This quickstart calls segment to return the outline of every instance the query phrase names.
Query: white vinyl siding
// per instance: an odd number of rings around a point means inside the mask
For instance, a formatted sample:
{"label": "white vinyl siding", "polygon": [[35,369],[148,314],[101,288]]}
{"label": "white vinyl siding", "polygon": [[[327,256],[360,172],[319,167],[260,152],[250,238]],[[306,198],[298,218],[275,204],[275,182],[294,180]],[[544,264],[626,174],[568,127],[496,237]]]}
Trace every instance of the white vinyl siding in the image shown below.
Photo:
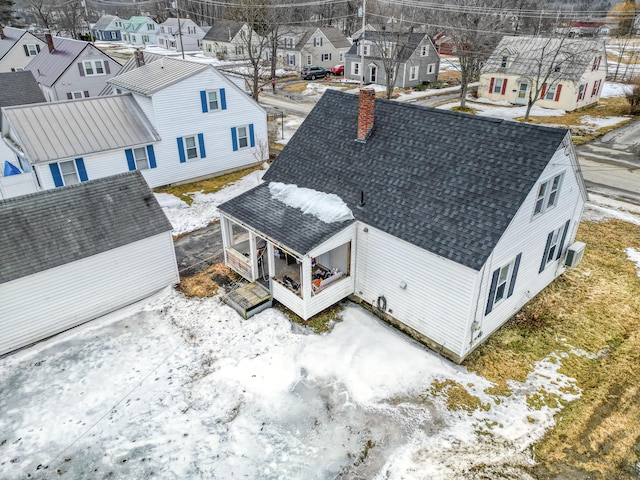
{"label": "white vinyl siding", "polygon": [[556,206],[562,185],[563,172],[555,176],[551,179],[545,181],[539,184],[537,192],[537,196],[534,211],[534,215],[542,214],[552,207]]}
{"label": "white vinyl siding", "polygon": [[3,300],[2,313],[0,317],[0,355],[63,331],[142,299],[178,281],[175,253],[170,231],[161,234],[86,258],[9,282],[0,285],[0,296]]}
{"label": "white vinyl siding", "polygon": [[[581,190],[572,172],[575,171],[569,158],[561,147],[554,155],[541,175],[541,179],[552,179],[559,175],[564,175],[562,179],[562,195],[558,196],[556,207],[546,213],[532,218],[532,213],[538,197],[539,183],[534,186],[519,209],[481,272],[481,286],[476,307],[475,319],[480,323],[478,331],[482,331],[482,336],[477,341],[483,340],[511,317],[528,301],[565,270],[560,261],[556,260],[553,267],[549,265],[543,272],[539,273],[548,235],[552,228],[560,228],[571,218],[578,219],[581,215],[584,205]],[[485,311],[493,272],[511,262],[520,252],[522,254],[513,295],[493,306],[492,312],[485,316]],[[578,221],[571,223],[564,245],[565,250],[575,237]],[[467,340],[467,352],[471,345]]]}
{"label": "white vinyl siding", "polygon": [[385,296],[388,314],[424,335],[433,341],[458,355],[462,353],[465,331],[471,310],[477,273],[471,269],[438,256],[369,226],[364,232],[365,225],[359,223],[357,232],[356,267],[356,279],[355,294],[370,304],[376,305],[378,297]]}

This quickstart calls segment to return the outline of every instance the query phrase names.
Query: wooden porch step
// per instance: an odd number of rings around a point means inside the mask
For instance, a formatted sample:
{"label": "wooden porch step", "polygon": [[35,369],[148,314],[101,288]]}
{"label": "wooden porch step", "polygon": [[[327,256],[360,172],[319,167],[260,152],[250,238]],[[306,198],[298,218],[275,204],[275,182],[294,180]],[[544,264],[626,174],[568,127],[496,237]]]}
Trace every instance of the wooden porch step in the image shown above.
{"label": "wooden porch step", "polygon": [[241,286],[223,297],[223,301],[236,310],[243,318],[247,319],[263,310],[272,306],[272,298],[269,290],[259,283],[255,282]]}

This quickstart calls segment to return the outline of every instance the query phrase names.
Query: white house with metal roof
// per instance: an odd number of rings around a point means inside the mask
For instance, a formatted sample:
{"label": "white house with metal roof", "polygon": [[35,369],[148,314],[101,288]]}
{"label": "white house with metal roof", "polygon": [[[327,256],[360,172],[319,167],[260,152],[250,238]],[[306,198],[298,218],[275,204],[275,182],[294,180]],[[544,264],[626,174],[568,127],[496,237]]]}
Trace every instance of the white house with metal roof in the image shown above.
{"label": "white house with metal roof", "polygon": [[519,37],[505,36],[482,67],[477,96],[496,101],[505,101],[517,105],[527,105],[531,97],[539,107],[570,111],[596,103],[600,98],[607,71],[607,59],[604,41],[595,39],[587,39],[528,37]]}
{"label": "white house with metal roof", "polygon": [[158,42],[159,46],[168,50],[178,52],[183,51],[188,52],[201,51],[202,44],[202,40],[208,30],[198,25],[192,20],[188,18],[181,18],[179,22],[177,18],[170,18],[159,25]]}
{"label": "white house with metal roof", "polygon": [[5,108],[2,112],[2,139],[21,158],[32,167],[37,183],[41,189],[49,189],[100,178],[131,170],[141,170],[149,185],[153,187],[209,177],[240,169],[265,160],[268,153],[266,112],[232,82],[209,65],[169,58],[161,59],[133,69],[112,79],[109,84],[117,95],[85,99],[72,102],[61,102]]}
{"label": "white house with metal roof", "polygon": [[367,304],[385,320],[458,363],[540,291],[580,259],[585,245],[573,243],[587,195],[569,130],[494,119],[376,99],[374,90],[361,90],[359,97],[343,92],[327,90],[263,178],[267,182],[219,206],[226,264],[248,280],[263,285],[273,297],[305,320],[350,295]]}
{"label": "white house with metal roof", "polygon": [[14,72],[23,70],[26,66],[40,51],[46,43],[31,33],[23,29],[8,27],[0,25],[0,73],[5,72]]}
{"label": "white house with metal roof", "polygon": [[143,299],[179,281],[177,266],[171,233],[172,227],[140,173],[132,172],[80,184],[0,201],[0,250],[3,258],[0,264],[0,297],[2,301],[0,320],[0,355],[31,344]]}

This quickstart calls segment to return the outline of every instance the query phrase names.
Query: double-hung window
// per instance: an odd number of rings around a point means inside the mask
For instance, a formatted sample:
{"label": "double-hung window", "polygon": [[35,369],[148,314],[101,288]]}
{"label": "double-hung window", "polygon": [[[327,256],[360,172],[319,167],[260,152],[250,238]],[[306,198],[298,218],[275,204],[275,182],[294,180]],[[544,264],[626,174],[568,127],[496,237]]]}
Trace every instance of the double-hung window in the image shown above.
{"label": "double-hung window", "polygon": [[549,86],[548,87],[545,93],[545,97],[544,98],[548,100],[554,100],[556,95],[557,85],[553,84]]}
{"label": "double-hung window", "polygon": [[508,61],[509,57],[507,56],[502,56],[501,61],[501,68],[506,68],[508,64]]}
{"label": "double-hung window", "polygon": [[412,80],[416,80],[418,77],[419,66],[412,66],[410,69],[410,75],[409,79]]}
{"label": "double-hung window", "polygon": [[219,88],[221,89],[205,90],[200,91],[201,102],[202,112],[205,113],[209,112],[213,112],[226,109],[226,94],[224,88]]}
{"label": "double-hung window", "polygon": [[566,220],[568,221],[562,226],[552,231],[548,234],[545,249],[539,271],[540,274],[546,267],[549,264],[560,258],[570,224],[570,220]]}
{"label": "double-hung window", "polygon": [[352,65],[352,74],[355,75],[360,75],[360,63],[358,62],[354,62]]}
{"label": "double-hung window", "polygon": [[559,192],[562,182],[563,174],[560,174],[540,184],[538,190],[534,211],[534,216],[541,214],[556,205],[558,201]]}
{"label": "double-hung window", "polygon": [[496,78],[494,82],[492,93],[502,94],[503,92],[504,82],[505,84],[506,79],[500,78]]}
{"label": "double-hung window", "polygon": [[70,160],[57,163],[51,163],[49,166],[55,187],[59,187],[77,184],[88,180],[88,178],[83,158],[77,158],[74,160]]}
{"label": "double-hung window", "polygon": [[87,61],[83,61],[82,64],[84,71],[85,76],[104,75],[105,73],[105,68],[104,64],[102,60],[89,60]]}
{"label": "double-hung window", "polygon": [[127,159],[128,167],[130,171],[135,170],[143,170],[156,168],[156,163],[153,145],[149,145],[131,149],[126,149],[125,152]]}
{"label": "double-hung window", "polygon": [[428,55],[428,46],[426,45],[422,46],[421,45],[421,49],[420,56],[422,56],[423,57]]}
{"label": "double-hung window", "polygon": [[579,86],[579,91],[577,100],[580,101],[584,99],[585,98],[586,90],[586,84]]}
{"label": "double-hung window", "polygon": [[254,147],[255,145],[254,124],[249,124],[247,125],[243,125],[231,128],[231,132],[232,140],[233,151],[235,151],[249,147]]}
{"label": "double-hung window", "polygon": [[369,55],[370,47],[369,45],[362,45],[362,53],[364,56],[368,56]]}
{"label": "double-hung window", "polygon": [[25,46],[24,44],[24,49],[27,56],[34,56],[38,54],[40,49],[39,45],[35,44],[26,44]]}
{"label": "double-hung window", "polygon": [[485,311],[485,315],[489,314],[495,306],[504,300],[512,296],[515,286],[518,271],[522,254],[518,254],[512,261],[493,271],[487,304]]}
{"label": "double-hung window", "polygon": [[180,163],[184,163],[189,161],[206,158],[205,144],[203,132],[196,135],[190,135],[182,137],[178,137],[177,141]]}

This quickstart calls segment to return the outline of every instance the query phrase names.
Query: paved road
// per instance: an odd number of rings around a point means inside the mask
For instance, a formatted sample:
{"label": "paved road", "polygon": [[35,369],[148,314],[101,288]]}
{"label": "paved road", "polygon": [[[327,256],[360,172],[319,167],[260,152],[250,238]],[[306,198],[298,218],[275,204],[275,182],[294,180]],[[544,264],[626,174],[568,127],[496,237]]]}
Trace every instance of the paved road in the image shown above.
{"label": "paved road", "polygon": [[594,141],[576,148],[579,160],[588,189],[593,192],[611,196],[635,203],[640,204],[640,121],[636,121],[613,131]]}
{"label": "paved road", "polygon": [[222,244],[222,239],[220,231],[220,222],[216,221],[207,227],[190,232],[176,240],[174,244],[179,271],[181,276],[186,277],[191,276],[204,270],[213,264],[223,261]]}

